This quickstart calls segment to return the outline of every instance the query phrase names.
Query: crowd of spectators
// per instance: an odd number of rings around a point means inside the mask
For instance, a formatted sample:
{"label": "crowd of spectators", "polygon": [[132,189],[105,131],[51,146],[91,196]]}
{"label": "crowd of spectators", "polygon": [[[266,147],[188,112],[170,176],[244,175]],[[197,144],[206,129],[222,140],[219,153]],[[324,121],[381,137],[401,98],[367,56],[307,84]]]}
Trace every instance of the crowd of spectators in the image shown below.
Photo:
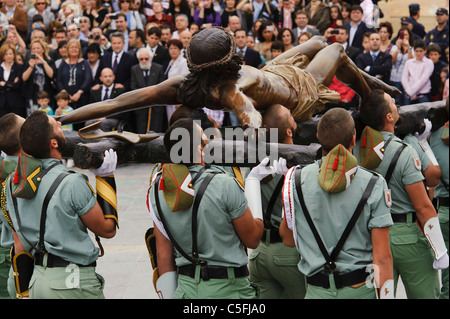
{"label": "crowd of spectators", "polygon": [[[376,5],[379,0],[66,0],[0,0],[0,117],[11,111],[24,117],[39,109],[58,115],[91,103],[115,97],[130,90],[155,84],[188,71],[185,48],[194,34],[200,30],[213,26],[223,26],[235,35],[238,50],[244,57],[244,64],[261,67],[274,58],[317,35],[322,35],[329,44],[338,43],[343,45],[348,55],[359,68],[400,89],[403,94],[395,98],[400,105],[445,99],[448,94],[448,8],[439,8],[436,12],[436,27],[427,31],[420,22],[420,5],[413,3],[408,5],[410,15],[401,18],[399,30],[394,30],[391,22],[383,20],[383,14]],[[152,113],[147,110],[108,118],[103,129],[126,129],[140,133],[148,131],[165,132],[171,114],[177,106],[159,106]],[[357,94],[335,78],[329,86],[341,94],[340,106],[347,108],[357,105]],[[219,125],[236,125],[236,119],[233,114],[204,109]],[[82,123],[66,128],[76,130],[86,124]]]}

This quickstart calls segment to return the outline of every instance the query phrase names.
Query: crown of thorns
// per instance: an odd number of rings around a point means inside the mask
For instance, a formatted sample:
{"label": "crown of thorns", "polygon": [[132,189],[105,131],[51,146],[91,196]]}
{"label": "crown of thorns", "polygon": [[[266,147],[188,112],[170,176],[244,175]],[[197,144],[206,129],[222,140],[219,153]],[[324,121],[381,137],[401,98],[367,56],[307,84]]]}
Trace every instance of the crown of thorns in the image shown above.
{"label": "crown of thorns", "polygon": [[[218,29],[219,29],[225,32],[230,40],[231,43],[230,50],[227,55],[220,59],[220,60],[208,62],[201,64],[196,64],[191,60],[191,56],[190,49],[191,45],[188,45],[186,50],[187,58],[188,65],[191,70],[197,72],[210,67],[214,66],[228,63],[231,60],[235,53],[236,49],[236,43],[234,38],[231,34],[231,33],[221,27],[212,27]],[[195,35],[191,41],[195,38],[195,37],[199,34]]]}

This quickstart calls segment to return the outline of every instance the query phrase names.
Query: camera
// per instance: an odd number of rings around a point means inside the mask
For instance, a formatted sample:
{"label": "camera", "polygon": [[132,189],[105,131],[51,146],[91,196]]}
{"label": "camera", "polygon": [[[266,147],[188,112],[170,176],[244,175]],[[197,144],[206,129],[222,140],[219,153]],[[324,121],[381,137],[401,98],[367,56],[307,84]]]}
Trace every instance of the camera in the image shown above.
{"label": "camera", "polygon": [[339,34],[339,30],[337,29],[333,29],[335,30],[332,30],[331,29],[330,34]]}
{"label": "camera", "polygon": [[115,14],[114,14],[110,16],[110,19],[115,20],[119,17]]}
{"label": "camera", "polygon": [[36,56],[33,52],[30,57],[32,59],[36,59]]}
{"label": "camera", "polygon": [[41,28],[41,24],[40,23],[36,23],[35,26],[37,28]]}

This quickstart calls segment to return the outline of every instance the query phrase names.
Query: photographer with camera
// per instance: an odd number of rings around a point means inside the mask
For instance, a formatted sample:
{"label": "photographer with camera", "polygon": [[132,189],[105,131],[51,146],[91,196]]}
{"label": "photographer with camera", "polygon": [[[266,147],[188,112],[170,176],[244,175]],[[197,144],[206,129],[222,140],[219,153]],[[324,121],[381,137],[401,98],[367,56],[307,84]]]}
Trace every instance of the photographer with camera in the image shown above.
{"label": "photographer with camera", "polygon": [[[56,93],[54,87],[53,83],[52,83],[56,73],[56,69],[55,62],[48,56],[48,46],[40,40],[36,39],[31,42],[29,47],[31,52],[30,59],[25,63],[22,76],[23,84],[24,88],[26,88],[23,92],[27,99],[27,105],[30,111],[27,115],[31,114],[32,110],[37,108],[37,92],[46,91],[52,96]],[[52,99],[50,105],[55,108],[55,101]]]}
{"label": "photographer with camera", "polygon": [[89,0],[86,6],[86,10],[83,13],[83,15],[88,17],[90,20],[92,26],[100,26],[103,22],[105,18],[106,15],[113,12],[113,8],[111,6],[109,2],[109,0]]}

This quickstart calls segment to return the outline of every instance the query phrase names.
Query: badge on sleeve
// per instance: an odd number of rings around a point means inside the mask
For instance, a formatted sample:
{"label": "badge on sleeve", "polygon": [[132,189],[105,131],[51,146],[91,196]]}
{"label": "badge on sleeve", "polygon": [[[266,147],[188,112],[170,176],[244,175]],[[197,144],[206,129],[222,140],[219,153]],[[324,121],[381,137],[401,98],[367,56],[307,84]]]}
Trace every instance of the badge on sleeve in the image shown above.
{"label": "badge on sleeve", "polygon": [[390,189],[385,189],[384,192],[384,197],[386,206],[390,208],[392,206],[392,202],[391,191]]}
{"label": "badge on sleeve", "polygon": [[421,169],[421,163],[419,158],[417,157],[413,157],[413,161],[416,168],[416,169],[420,171]]}

